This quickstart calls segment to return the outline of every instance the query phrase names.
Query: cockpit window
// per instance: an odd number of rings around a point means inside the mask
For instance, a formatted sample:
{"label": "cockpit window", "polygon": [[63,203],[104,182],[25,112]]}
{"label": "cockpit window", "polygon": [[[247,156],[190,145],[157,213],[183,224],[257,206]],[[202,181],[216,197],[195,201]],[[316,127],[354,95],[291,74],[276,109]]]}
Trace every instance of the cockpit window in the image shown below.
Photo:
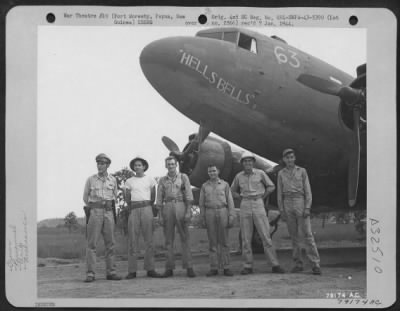
{"label": "cockpit window", "polygon": [[198,33],[197,36],[221,40],[231,42],[235,44],[238,44],[238,46],[247,50],[255,54],[257,54],[257,44],[256,39],[252,37],[242,33],[240,33],[238,41],[238,35],[239,33],[236,31],[225,31],[227,32],[222,32]]}
{"label": "cockpit window", "polygon": [[257,54],[257,43],[255,39],[249,36],[242,33],[240,33],[239,40],[239,44],[238,42],[239,47],[246,49],[255,54]]}
{"label": "cockpit window", "polygon": [[215,32],[213,33],[201,33],[196,35],[200,37],[205,37],[210,38],[222,40],[222,32]]}
{"label": "cockpit window", "polygon": [[223,39],[225,41],[227,41],[232,42],[236,44],[237,42],[237,40],[238,32],[224,32]]}

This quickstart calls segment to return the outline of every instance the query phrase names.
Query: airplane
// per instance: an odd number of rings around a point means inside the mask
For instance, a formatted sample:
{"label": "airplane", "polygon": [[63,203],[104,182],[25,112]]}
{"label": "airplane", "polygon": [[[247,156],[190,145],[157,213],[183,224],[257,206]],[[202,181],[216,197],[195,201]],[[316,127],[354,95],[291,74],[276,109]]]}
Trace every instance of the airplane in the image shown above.
{"label": "airplane", "polygon": [[[231,27],[227,28],[214,28],[198,31],[194,37],[169,37],[152,42],[143,49],[140,56],[140,65],[145,76],[156,91],[170,104],[183,114],[200,125],[198,133],[190,136],[188,143],[181,152],[177,145],[167,137],[161,138],[171,153],[180,161],[180,171],[187,173],[193,186],[200,187],[207,179],[207,165],[214,162],[221,167],[221,177],[230,183],[240,169],[240,150],[233,148],[224,141],[208,135],[212,132],[233,143],[260,156],[256,162],[276,181],[277,172],[282,168],[281,156],[284,149],[292,148],[296,151],[297,164],[307,169],[313,193],[312,212],[347,211],[366,208],[366,63],[357,67],[357,78],[353,77],[321,60],[291,46],[281,38],[274,36],[269,37],[247,29]],[[281,164],[271,167],[265,159]],[[276,191],[270,202],[276,204]]]}

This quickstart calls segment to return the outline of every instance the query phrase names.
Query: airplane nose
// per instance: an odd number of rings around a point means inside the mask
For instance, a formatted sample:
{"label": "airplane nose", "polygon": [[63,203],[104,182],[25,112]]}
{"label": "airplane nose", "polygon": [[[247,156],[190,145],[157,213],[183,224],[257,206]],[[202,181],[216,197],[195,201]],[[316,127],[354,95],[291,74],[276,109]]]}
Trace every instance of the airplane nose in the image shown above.
{"label": "airplane nose", "polygon": [[143,72],[147,75],[152,66],[157,64],[164,63],[163,56],[167,56],[169,44],[168,43],[169,39],[163,39],[157,40],[152,42],[146,46],[144,48],[141,53],[140,58],[140,62]]}
{"label": "airplane nose", "polygon": [[142,51],[140,57],[140,64],[143,72],[148,81],[151,83],[154,88],[162,94],[167,89],[173,88],[175,83],[171,83],[175,81],[169,78],[176,79],[177,70],[176,65],[179,58],[178,52],[182,44],[175,38],[167,38],[155,41],[147,45]]}
{"label": "airplane nose", "polygon": [[165,38],[153,42],[144,47],[140,56],[140,64],[145,77],[153,87],[165,100],[179,111],[196,122],[200,122],[209,119],[211,114],[214,118],[219,118],[227,113],[232,113],[232,109],[243,109],[254,99],[254,95],[251,91],[254,86],[251,79],[245,79],[251,76],[251,72],[244,64],[244,60],[239,63],[235,45],[229,42],[196,37],[181,37]]}
{"label": "airplane nose", "polygon": [[[201,76],[200,72],[204,70],[204,63],[210,63],[207,54],[207,50],[199,44],[196,37],[170,37],[155,41],[145,46],[140,55],[140,65],[145,77],[156,91],[168,102],[183,114],[192,113],[197,109],[201,110],[199,103],[210,101],[203,96],[209,96],[209,92],[205,91],[208,84],[205,76]],[[200,69],[200,58],[203,63]]]}

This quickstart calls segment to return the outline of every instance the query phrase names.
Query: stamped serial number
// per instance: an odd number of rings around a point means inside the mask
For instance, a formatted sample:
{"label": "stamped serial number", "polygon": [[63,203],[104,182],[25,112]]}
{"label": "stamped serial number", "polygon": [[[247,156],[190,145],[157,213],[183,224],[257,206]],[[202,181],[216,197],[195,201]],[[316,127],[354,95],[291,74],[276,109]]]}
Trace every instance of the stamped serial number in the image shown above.
{"label": "stamped serial number", "polygon": [[378,299],[340,299],[339,298],[338,303],[344,305],[351,305],[349,304],[356,305],[364,306],[367,305],[373,305],[378,306],[382,304],[382,302]]}
{"label": "stamped serial number", "polygon": [[370,246],[373,254],[372,259],[374,262],[374,271],[379,274],[383,273],[382,261],[383,261],[384,254],[381,248],[382,239],[381,236],[381,230],[380,221],[376,219],[370,218],[369,217],[370,225],[370,230],[371,234],[370,239]]}

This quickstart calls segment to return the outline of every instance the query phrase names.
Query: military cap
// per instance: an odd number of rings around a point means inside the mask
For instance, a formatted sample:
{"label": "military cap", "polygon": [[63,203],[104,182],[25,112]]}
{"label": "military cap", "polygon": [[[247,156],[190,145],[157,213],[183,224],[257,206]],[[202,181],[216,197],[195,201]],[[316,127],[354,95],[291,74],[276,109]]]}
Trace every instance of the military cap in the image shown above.
{"label": "military cap", "polygon": [[294,155],[294,150],[290,148],[286,149],[285,149],[282,154],[282,157],[284,157],[289,154],[293,153]]}
{"label": "military cap", "polygon": [[147,170],[149,166],[148,162],[142,157],[138,156],[136,157],[135,158],[131,160],[129,165],[132,170],[134,170],[134,163],[137,161],[141,161],[145,168],[144,167],[144,171],[148,171]]}
{"label": "military cap", "polygon": [[249,152],[250,151],[245,151],[242,155],[240,161],[240,163],[242,163],[244,159],[249,158],[253,159],[253,160],[255,163],[256,159],[253,153]]}
{"label": "military cap", "polygon": [[111,161],[110,157],[109,157],[105,154],[103,153],[101,153],[97,155],[95,159],[96,161],[97,162],[101,160],[102,159],[103,159],[107,160],[110,165]]}

